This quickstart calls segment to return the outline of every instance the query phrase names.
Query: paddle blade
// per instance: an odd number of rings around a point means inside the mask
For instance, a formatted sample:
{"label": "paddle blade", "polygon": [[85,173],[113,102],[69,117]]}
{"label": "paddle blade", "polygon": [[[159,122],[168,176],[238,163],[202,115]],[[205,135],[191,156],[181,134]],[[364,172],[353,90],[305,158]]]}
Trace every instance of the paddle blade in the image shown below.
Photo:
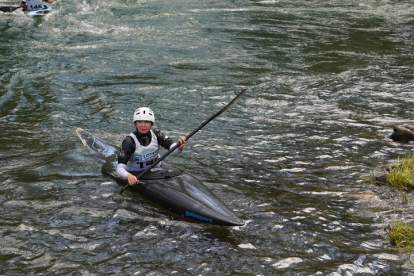
{"label": "paddle blade", "polygon": [[2,6],[1,8],[0,6],[0,11],[3,12],[11,12],[15,11],[15,10],[20,8],[21,7],[6,6]]}

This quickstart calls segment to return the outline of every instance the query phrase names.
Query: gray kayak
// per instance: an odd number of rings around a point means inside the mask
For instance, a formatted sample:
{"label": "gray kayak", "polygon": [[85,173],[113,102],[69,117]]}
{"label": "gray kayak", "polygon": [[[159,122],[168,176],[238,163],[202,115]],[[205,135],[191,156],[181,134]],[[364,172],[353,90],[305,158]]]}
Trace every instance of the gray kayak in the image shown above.
{"label": "gray kayak", "polygon": [[[233,211],[196,178],[177,168],[168,165],[163,162],[161,166],[152,169],[140,178],[140,184],[130,187],[135,191],[156,204],[181,217],[194,221],[226,226],[241,226],[245,224]],[[115,170],[117,163],[117,155],[119,151],[119,147],[111,145],[97,138],[93,135],[82,129],[78,128],[76,132],[83,144],[95,155],[106,162],[101,170],[103,174],[113,179],[120,185],[126,185],[126,180],[120,178],[117,174]]]}

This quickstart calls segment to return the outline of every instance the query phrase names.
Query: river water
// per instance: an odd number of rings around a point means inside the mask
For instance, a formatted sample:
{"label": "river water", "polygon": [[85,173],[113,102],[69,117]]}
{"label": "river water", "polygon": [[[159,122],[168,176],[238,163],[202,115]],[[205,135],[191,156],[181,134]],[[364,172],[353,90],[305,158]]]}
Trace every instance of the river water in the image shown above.
{"label": "river water", "polygon": [[[392,142],[389,138],[395,123],[413,123],[414,87],[414,5],[412,1],[369,0],[297,1],[279,0],[238,1],[152,0],[65,1],[55,0],[52,13],[42,18],[30,18],[21,11],[0,14],[0,181],[0,265],[1,275],[410,275],[414,270],[407,254],[390,245],[383,228],[389,223],[403,219],[409,221],[414,217],[412,193],[405,194],[386,187],[365,183],[373,169],[413,152],[413,144]],[[102,175],[100,162],[86,150],[76,136],[75,129],[80,127],[117,146],[132,129],[132,113],[139,106],[150,106],[156,114],[156,127],[175,139],[187,134],[229,102],[242,89],[248,89],[242,99],[189,140],[183,154],[167,157],[169,163],[181,168],[199,179],[234,210],[247,224],[242,227],[221,227],[177,220],[131,191],[119,196],[120,186]],[[2,0],[2,6],[19,4]]]}

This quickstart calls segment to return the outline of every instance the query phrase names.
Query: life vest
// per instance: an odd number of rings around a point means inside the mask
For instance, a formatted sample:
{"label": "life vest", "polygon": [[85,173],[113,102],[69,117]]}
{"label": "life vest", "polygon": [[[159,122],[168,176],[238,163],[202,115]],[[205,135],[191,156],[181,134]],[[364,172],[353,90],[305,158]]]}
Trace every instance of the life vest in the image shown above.
{"label": "life vest", "polygon": [[27,2],[27,9],[31,11],[40,10],[40,9],[44,9],[43,0],[29,0],[25,1]]}
{"label": "life vest", "polygon": [[130,133],[129,136],[132,137],[135,143],[135,152],[131,155],[130,159],[127,164],[127,172],[135,172],[145,170],[149,166],[155,162],[159,157],[159,146],[157,138],[154,132],[150,129],[151,135],[151,140],[150,144],[146,146],[142,146],[135,135],[136,134]]}

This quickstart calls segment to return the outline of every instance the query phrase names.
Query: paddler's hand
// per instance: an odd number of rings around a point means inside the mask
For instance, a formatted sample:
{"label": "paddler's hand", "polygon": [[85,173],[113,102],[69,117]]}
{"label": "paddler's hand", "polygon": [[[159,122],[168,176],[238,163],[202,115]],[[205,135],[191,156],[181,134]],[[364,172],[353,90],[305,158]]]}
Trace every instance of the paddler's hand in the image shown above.
{"label": "paddler's hand", "polygon": [[125,177],[127,177],[128,183],[131,186],[138,184],[139,184],[139,179],[138,181],[137,177],[132,174],[129,174]]}
{"label": "paddler's hand", "polygon": [[186,139],[186,137],[185,136],[181,137],[178,141],[178,143],[181,145],[178,147],[181,152],[184,148]]}

